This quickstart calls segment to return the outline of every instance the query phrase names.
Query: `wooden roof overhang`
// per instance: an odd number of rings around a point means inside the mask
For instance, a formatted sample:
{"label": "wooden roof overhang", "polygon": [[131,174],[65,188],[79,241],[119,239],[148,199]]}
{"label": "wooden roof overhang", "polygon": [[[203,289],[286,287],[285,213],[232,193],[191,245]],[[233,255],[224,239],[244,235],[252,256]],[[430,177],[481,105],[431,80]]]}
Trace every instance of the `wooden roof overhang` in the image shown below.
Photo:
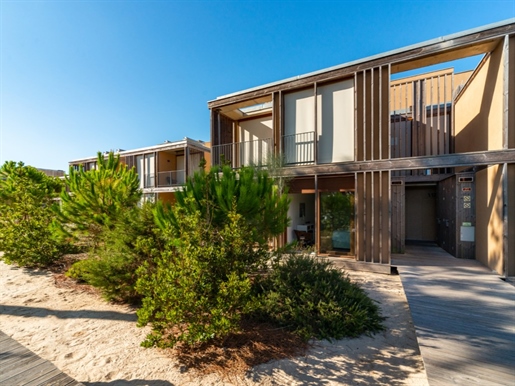
{"label": "wooden roof overhang", "polygon": [[442,168],[481,166],[504,164],[515,164],[515,149],[506,149],[504,150],[495,150],[442,155],[436,156],[425,156],[382,160],[366,161],[355,161],[337,164],[327,164],[303,166],[298,166],[284,169],[285,176],[300,177],[318,175],[329,175],[362,172],[423,169]]}
{"label": "wooden roof overhang", "polygon": [[242,106],[251,104],[254,102],[259,103],[265,99],[269,100],[272,93],[280,91],[286,91],[305,87],[318,82],[326,82],[349,76],[359,71],[379,66],[391,65],[391,73],[402,72],[435,64],[490,52],[503,40],[504,36],[515,34],[515,18],[507,21],[455,34],[379,55],[308,74],[276,82],[220,97],[208,102],[208,109],[219,109],[226,105]]}

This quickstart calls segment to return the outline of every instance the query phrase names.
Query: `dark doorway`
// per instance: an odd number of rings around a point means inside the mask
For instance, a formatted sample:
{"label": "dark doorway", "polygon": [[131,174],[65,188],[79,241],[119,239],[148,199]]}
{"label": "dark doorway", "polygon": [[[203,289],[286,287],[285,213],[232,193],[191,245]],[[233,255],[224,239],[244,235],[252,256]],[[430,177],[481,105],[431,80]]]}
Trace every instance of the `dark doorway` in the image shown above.
{"label": "dark doorway", "polygon": [[406,198],[405,217],[406,215],[406,226],[405,230],[406,234],[405,238],[407,242],[419,241],[428,242],[437,242],[436,202],[437,194],[436,185],[423,185],[409,186],[407,185],[405,190]]}

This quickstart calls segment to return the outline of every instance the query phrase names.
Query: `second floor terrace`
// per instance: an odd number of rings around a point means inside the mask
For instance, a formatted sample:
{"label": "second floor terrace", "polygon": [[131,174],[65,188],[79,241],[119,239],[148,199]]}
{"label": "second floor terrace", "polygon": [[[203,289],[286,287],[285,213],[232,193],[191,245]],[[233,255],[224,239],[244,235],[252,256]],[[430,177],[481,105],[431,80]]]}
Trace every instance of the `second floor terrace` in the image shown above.
{"label": "second floor terrace", "polygon": [[[140,188],[145,192],[173,191],[179,189],[185,182],[187,177],[193,175],[198,170],[203,159],[209,168],[211,161],[209,143],[193,140],[185,137],[182,141],[167,141],[158,145],[130,150],[118,150],[114,152],[120,156],[121,162],[130,168],[134,168],[138,175],[140,182]],[[81,166],[86,170],[88,170],[96,168],[96,156],[87,158],[75,160],[70,162],[70,166],[77,168]],[[107,155],[109,152],[103,153]]]}

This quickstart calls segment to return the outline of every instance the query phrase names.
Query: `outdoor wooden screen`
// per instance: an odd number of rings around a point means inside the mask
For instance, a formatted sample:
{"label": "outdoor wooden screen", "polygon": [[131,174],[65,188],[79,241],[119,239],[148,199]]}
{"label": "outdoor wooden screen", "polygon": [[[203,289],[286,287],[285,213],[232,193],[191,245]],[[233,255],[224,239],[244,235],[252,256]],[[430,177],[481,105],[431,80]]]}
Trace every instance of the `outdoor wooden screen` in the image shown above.
{"label": "outdoor wooden screen", "polygon": [[[385,264],[390,264],[390,171],[356,172],[356,260],[363,262]],[[390,159],[389,134],[389,84],[390,72],[388,66],[381,66],[358,72],[355,77],[356,93],[356,161],[368,161]]]}

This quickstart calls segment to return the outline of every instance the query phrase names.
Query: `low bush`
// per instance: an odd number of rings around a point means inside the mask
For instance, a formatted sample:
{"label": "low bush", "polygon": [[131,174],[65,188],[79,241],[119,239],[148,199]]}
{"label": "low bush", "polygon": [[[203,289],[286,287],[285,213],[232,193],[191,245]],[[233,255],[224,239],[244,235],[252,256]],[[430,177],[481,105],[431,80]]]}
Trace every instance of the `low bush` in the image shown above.
{"label": "low bush", "polygon": [[57,238],[52,229],[51,225],[55,217],[53,209],[58,205],[55,200],[62,188],[62,184],[57,178],[49,177],[33,167],[10,161],[0,167],[0,250],[4,252],[2,260],[10,264],[14,263],[20,266],[31,267],[47,267],[59,259],[66,253],[71,250],[70,245],[66,240]]}
{"label": "low bush", "polygon": [[142,306],[137,313],[139,326],[152,325],[152,332],[141,345],[146,346],[173,347],[179,341],[191,346],[210,340],[221,338],[239,329],[240,317],[250,306],[251,283],[246,271],[247,267],[255,261],[263,258],[262,251],[254,251],[251,245],[245,240],[250,231],[240,215],[233,212],[228,213],[229,222],[221,228],[216,228],[202,218],[199,212],[190,214],[179,208],[175,208],[175,219],[180,226],[180,236],[174,235],[174,231],[169,228],[165,230],[168,238],[168,244],[162,254],[153,262],[155,266],[148,262],[139,269],[138,291],[143,295]]}
{"label": "low bush", "polygon": [[66,275],[75,279],[83,281],[100,289],[106,300],[133,303],[140,303],[141,297],[135,289],[138,268],[146,262],[152,262],[155,257],[161,253],[162,245],[159,228],[154,225],[153,214],[153,204],[145,203],[142,208],[135,208],[119,215],[119,219],[113,227],[107,228],[102,232],[99,245],[89,253],[89,258],[74,263]]}
{"label": "low bush", "polygon": [[305,255],[292,255],[285,260],[274,263],[269,274],[256,279],[253,286],[259,306],[254,315],[265,320],[272,321],[298,334],[306,340],[312,338],[331,340],[358,336],[364,333],[373,333],[383,329],[378,307],[359,286],[353,283],[329,262]]}

